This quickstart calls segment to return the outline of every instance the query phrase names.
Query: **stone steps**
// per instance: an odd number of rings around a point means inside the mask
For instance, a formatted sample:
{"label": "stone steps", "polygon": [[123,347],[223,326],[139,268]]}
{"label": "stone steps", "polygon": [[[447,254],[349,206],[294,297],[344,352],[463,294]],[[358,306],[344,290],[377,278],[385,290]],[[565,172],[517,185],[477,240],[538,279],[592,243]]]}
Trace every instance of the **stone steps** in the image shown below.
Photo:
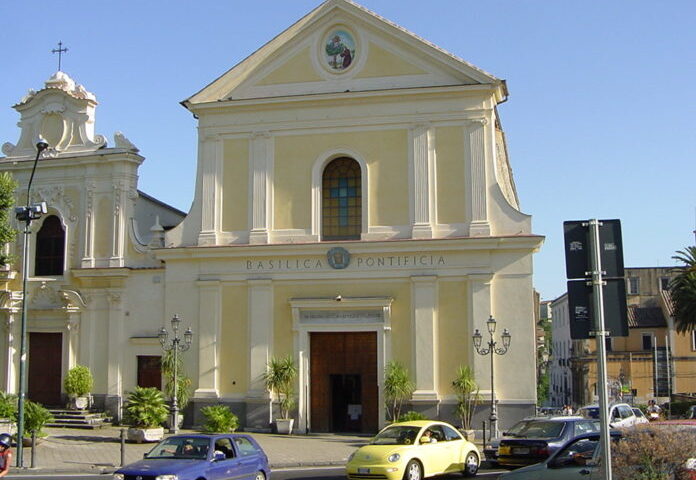
{"label": "stone steps", "polygon": [[97,429],[103,427],[109,420],[102,412],[86,410],[76,410],[54,409],[49,409],[54,418],[54,421],[46,425],[47,427],[62,428],[91,429]]}

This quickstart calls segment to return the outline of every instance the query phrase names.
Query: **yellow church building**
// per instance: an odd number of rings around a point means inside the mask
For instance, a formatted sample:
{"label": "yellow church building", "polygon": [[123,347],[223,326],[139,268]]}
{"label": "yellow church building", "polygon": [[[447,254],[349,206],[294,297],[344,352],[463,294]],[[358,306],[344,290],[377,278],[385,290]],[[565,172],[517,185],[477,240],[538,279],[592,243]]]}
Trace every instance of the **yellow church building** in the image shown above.
{"label": "yellow church building", "polygon": [[[513,335],[510,351],[496,360],[495,388],[502,428],[535,410],[536,390],[532,257],[544,240],[531,232],[531,217],[521,212],[497,107],[508,98],[506,83],[349,0],[328,0],[181,104],[197,118],[199,136],[195,198],[187,215],[137,190],[137,170],[145,157],[119,132],[112,147],[94,131],[95,96],[60,71],[39,92],[30,91],[14,108],[21,114],[19,143],[4,145],[0,165],[20,182],[16,197],[22,200],[36,151],[32,141],[41,133],[52,147],[39,162],[32,199],[47,202],[50,212],[32,225],[28,284],[29,397],[62,400],[62,378],[74,364],[87,364],[95,375],[94,401],[120,418],[120,405],[133,386],[158,384],[160,347],[156,332],[176,314],[194,330],[193,345],[184,355],[186,372],[194,384],[187,422],[200,423],[200,407],[220,403],[231,405],[246,430],[268,430],[277,411],[261,378],[271,358],[291,355],[298,365],[296,427],[301,432],[374,432],[386,423],[383,387],[385,365],[393,360],[406,366],[416,387],[407,408],[455,423],[452,381],[460,364],[473,366],[484,400],[476,421],[487,419],[485,400],[491,396],[489,358],[476,354],[470,337],[492,316]],[[0,343],[0,380],[5,391],[17,391],[19,313],[21,309],[21,265],[13,264],[0,273],[0,311],[5,327]],[[42,238],[50,238],[63,257],[49,260]],[[50,373],[36,363],[49,350],[55,359]]]}

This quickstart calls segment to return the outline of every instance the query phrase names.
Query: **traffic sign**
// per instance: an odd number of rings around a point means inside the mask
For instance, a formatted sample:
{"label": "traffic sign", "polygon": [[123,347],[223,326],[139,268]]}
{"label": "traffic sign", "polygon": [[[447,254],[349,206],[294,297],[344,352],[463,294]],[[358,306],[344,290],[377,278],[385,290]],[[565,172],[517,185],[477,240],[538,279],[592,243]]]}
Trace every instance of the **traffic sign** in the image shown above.
{"label": "traffic sign", "polygon": [[[567,279],[589,278],[592,269],[591,260],[590,239],[588,221],[564,221],[564,234],[566,265],[566,275]],[[600,220],[599,234],[601,263],[605,278],[624,277],[624,268],[621,229],[620,219],[614,220]]]}
{"label": "traffic sign", "polygon": [[[567,281],[571,339],[587,339],[595,337],[589,333],[595,330],[594,321],[594,309],[593,288],[590,281],[584,279]],[[628,336],[628,328],[626,298],[626,287],[624,278],[606,279],[602,292],[604,303],[604,327],[610,337]]]}

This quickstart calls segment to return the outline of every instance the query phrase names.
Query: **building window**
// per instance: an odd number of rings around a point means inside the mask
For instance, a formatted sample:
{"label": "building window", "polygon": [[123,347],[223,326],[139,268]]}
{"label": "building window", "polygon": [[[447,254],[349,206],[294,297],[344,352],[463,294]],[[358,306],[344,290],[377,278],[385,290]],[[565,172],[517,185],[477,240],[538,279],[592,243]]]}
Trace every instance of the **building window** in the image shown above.
{"label": "building window", "polygon": [[640,282],[640,278],[638,277],[629,277],[628,280],[628,294],[631,295],[637,295],[639,294]]}
{"label": "building window", "polygon": [[35,275],[39,276],[44,275],[63,275],[64,267],[65,233],[60,220],[57,216],[53,215],[46,218],[37,234],[36,241]]}
{"label": "building window", "polygon": [[356,160],[346,157],[340,157],[331,161],[324,170],[322,180],[322,240],[347,240],[360,239],[362,228],[362,215],[361,168]]}
{"label": "building window", "polygon": [[661,277],[660,280],[660,290],[669,290],[670,278],[668,277]]}
{"label": "building window", "polygon": [[609,352],[613,351],[613,345],[612,338],[607,336],[608,337],[605,337],[605,347],[607,352]]}
{"label": "building window", "polygon": [[161,356],[139,356],[137,358],[137,386],[142,387],[153,387],[158,389],[162,388]]}
{"label": "building window", "polygon": [[645,350],[652,350],[653,346],[653,335],[651,334],[644,334],[646,333],[642,334],[642,349]]}

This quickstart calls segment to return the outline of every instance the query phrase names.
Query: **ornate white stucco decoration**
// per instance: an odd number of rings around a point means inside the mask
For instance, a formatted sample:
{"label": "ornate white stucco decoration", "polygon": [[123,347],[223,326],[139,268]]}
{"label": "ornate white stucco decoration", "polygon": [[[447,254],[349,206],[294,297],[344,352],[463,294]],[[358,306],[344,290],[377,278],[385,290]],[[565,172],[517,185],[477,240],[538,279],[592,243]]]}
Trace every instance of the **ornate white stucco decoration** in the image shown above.
{"label": "ornate white stucco decoration", "polygon": [[114,133],[115,148],[120,148],[135,152],[139,152],[139,149],[127,138],[125,136],[122,132],[118,131]]}
{"label": "ornate white stucco decoration", "polygon": [[63,308],[63,304],[62,297],[56,289],[44,282],[42,282],[40,286],[34,290],[30,303],[31,306],[36,309],[45,309],[43,310]]}
{"label": "ornate white stucco decoration", "polygon": [[92,152],[107,145],[105,137],[94,134],[95,109],[97,104],[96,97],[81,85],[75,83],[66,73],[59,71],[45,82],[45,87],[38,91],[31,90],[13,107],[22,115],[18,125],[22,131],[17,145],[7,142],[2,145],[2,152],[8,157],[31,157],[36,154],[35,143],[40,134],[50,143],[49,156],[56,156],[66,153]]}

